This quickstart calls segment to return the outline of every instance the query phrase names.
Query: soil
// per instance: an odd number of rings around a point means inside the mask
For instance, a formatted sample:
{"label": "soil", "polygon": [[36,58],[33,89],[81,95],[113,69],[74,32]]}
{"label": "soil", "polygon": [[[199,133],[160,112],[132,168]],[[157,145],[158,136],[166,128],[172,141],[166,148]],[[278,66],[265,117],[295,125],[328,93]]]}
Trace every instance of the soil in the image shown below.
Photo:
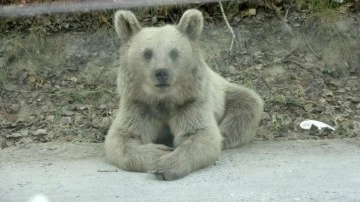
{"label": "soil", "polygon": [[[265,108],[257,135],[258,140],[278,140],[345,138],[360,138],[360,12],[337,12],[333,15],[315,16],[305,11],[290,11],[285,20],[280,19],[275,13],[259,11],[256,15],[244,17],[237,15],[229,15],[229,21],[238,39],[231,51],[229,49],[232,37],[224,21],[213,21],[207,16],[202,42],[209,65],[225,77],[231,81],[256,89],[265,101]],[[101,26],[96,29],[89,29],[85,31],[75,31],[48,33],[40,32],[11,32],[2,34],[0,40],[0,142],[1,148],[37,142],[50,142],[56,140],[71,141],[102,142],[117,109],[118,96],[115,91],[116,69],[119,63],[118,54],[119,42],[113,29],[109,26]],[[302,130],[299,125],[305,119],[313,119],[327,123],[337,130]],[[158,22],[153,18],[145,18],[141,20],[145,24]]]}

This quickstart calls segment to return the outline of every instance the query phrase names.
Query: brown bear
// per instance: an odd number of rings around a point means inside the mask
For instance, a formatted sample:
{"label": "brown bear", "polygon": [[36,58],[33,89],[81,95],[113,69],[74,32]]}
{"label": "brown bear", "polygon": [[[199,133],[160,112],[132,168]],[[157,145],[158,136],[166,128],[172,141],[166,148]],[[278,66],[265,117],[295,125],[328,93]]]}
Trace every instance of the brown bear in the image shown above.
{"label": "brown bear", "polygon": [[132,11],[116,11],[114,21],[115,29],[122,43],[120,49],[120,63],[118,71],[117,90],[120,97],[119,110],[106,136],[105,145],[105,153],[108,161],[127,171],[152,172],[161,180],[174,180],[185,176],[201,168],[214,164],[220,155],[222,149],[233,148],[248,142],[254,137],[263,108],[263,102],[257,93],[249,89],[227,81],[208,66],[203,58],[199,43],[199,39],[203,29],[203,17],[201,12],[195,9],[189,9],[183,15],[177,25],[167,25],[160,27],[152,27],[142,28]]}

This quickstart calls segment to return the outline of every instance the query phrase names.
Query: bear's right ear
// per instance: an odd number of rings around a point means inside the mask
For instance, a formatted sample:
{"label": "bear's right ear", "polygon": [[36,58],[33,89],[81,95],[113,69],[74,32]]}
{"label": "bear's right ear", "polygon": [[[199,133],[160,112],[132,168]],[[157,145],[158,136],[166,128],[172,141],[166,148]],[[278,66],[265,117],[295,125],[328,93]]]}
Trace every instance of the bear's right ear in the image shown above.
{"label": "bear's right ear", "polygon": [[123,10],[117,10],[114,16],[114,23],[115,29],[119,37],[122,41],[126,41],[132,36],[139,32],[142,28],[137,19],[133,13],[134,12]]}
{"label": "bear's right ear", "polygon": [[183,33],[191,40],[195,40],[199,39],[203,29],[203,16],[201,12],[199,10],[195,9],[188,9],[182,16],[178,25],[177,26],[178,29]]}

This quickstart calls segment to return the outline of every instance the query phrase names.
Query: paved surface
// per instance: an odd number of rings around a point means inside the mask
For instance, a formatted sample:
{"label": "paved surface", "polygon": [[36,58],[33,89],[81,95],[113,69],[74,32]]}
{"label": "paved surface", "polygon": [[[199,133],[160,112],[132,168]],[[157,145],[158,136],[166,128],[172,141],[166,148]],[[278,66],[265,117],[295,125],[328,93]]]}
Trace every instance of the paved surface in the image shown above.
{"label": "paved surface", "polygon": [[45,194],[51,202],[57,201],[61,202],[122,201],[360,201],[360,139],[349,139],[345,140],[305,141],[267,142],[258,141],[238,149],[225,151],[219,160],[215,165],[194,173],[182,179],[170,182],[159,181],[150,173],[132,173],[119,170],[103,161],[103,144],[74,143],[62,143],[56,142],[7,148],[0,151],[0,201],[28,201],[35,195],[39,193]]}

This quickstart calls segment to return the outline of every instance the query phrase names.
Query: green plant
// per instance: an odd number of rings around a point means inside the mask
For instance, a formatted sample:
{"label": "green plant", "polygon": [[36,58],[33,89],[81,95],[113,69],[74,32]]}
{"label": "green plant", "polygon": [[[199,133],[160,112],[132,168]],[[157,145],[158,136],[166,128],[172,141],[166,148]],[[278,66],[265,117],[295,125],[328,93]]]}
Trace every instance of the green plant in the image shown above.
{"label": "green plant", "polygon": [[68,96],[78,103],[84,103],[87,98],[98,99],[99,99],[107,94],[114,94],[110,90],[106,88],[102,85],[99,86],[95,88],[79,89],[71,89],[61,90],[59,96]]}

